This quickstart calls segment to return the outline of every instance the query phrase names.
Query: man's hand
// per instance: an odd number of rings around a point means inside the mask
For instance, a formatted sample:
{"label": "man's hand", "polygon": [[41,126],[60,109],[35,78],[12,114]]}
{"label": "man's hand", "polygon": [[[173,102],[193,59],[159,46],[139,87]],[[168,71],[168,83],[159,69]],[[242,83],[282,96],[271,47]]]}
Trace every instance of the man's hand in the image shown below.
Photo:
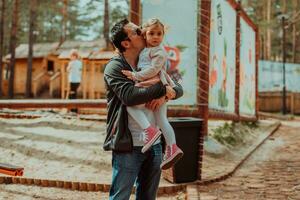
{"label": "man's hand", "polygon": [[174,99],[176,97],[176,93],[174,89],[170,86],[166,86],[166,98],[169,100]]}
{"label": "man's hand", "polygon": [[145,106],[147,106],[145,107],[153,111],[157,110],[159,107],[165,103],[165,96],[162,97],[158,99],[155,99],[147,103],[146,104]]}
{"label": "man's hand", "polygon": [[128,70],[122,70],[122,73],[129,79],[135,81],[136,80],[134,76],[134,73],[132,71]]}

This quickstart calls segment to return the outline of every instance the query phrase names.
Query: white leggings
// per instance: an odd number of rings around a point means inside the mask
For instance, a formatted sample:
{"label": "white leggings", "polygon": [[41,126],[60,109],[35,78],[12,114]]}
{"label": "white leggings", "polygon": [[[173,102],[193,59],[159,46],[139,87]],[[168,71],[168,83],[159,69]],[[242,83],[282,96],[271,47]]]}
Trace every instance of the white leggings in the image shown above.
{"label": "white leggings", "polygon": [[[167,106],[168,105],[164,104],[158,108],[154,113],[155,121],[162,131],[164,137],[168,146],[169,145],[176,143],[175,135],[174,131],[167,118]],[[134,106],[130,107],[126,107],[129,114],[139,125],[142,129],[146,129],[147,128],[151,125],[145,114],[140,108],[140,106]]]}

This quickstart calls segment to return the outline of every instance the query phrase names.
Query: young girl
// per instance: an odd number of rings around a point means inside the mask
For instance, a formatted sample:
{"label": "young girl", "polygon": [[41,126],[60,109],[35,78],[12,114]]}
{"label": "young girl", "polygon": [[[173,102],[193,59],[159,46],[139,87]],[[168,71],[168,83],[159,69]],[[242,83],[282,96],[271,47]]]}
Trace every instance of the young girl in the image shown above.
{"label": "young girl", "polygon": [[[132,80],[148,84],[152,84],[153,80],[158,76],[163,84],[173,87],[175,84],[166,72],[167,54],[161,45],[164,34],[164,25],[157,19],[151,19],[143,25],[143,35],[146,41],[146,47],[142,51],[139,56],[138,69],[141,71],[135,71],[123,70],[122,73]],[[167,145],[163,160],[161,167],[163,169],[169,168],[173,165],[183,156],[183,152],[176,144],[174,131],[167,119],[167,108],[166,104],[164,104],[155,111],[154,112],[156,123],[161,129]],[[144,130],[144,145],[142,149],[143,153],[147,151],[158,138],[161,134],[160,130],[150,124],[142,109],[141,111],[138,106],[126,107],[129,114]]]}

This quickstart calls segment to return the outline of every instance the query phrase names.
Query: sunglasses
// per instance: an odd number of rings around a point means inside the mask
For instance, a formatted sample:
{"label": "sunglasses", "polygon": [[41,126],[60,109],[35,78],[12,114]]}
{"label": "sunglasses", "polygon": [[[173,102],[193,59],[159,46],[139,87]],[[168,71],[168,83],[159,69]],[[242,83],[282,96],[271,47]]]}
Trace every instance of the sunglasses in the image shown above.
{"label": "sunglasses", "polygon": [[134,31],[135,34],[139,36],[142,34],[142,30],[140,28],[136,28]]}
{"label": "sunglasses", "polygon": [[127,37],[123,40],[127,40],[130,41],[130,37],[131,37],[136,35],[141,36],[142,32],[143,31],[139,28],[137,28],[133,30],[131,35],[127,35]]}

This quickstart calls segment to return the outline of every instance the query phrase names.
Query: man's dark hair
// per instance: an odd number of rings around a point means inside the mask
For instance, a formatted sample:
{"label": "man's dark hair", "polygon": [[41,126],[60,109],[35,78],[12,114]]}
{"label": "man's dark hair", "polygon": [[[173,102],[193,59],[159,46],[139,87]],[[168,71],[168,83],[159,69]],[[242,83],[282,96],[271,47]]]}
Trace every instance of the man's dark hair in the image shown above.
{"label": "man's dark hair", "polygon": [[127,38],[127,34],[124,29],[124,26],[128,24],[129,23],[128,19],[123,19],[115,24],[111,30],[111,34],[110,39],[113,44],[121,53],[125,51],[125,49],[121,44],[121,42],[125,40]]}

